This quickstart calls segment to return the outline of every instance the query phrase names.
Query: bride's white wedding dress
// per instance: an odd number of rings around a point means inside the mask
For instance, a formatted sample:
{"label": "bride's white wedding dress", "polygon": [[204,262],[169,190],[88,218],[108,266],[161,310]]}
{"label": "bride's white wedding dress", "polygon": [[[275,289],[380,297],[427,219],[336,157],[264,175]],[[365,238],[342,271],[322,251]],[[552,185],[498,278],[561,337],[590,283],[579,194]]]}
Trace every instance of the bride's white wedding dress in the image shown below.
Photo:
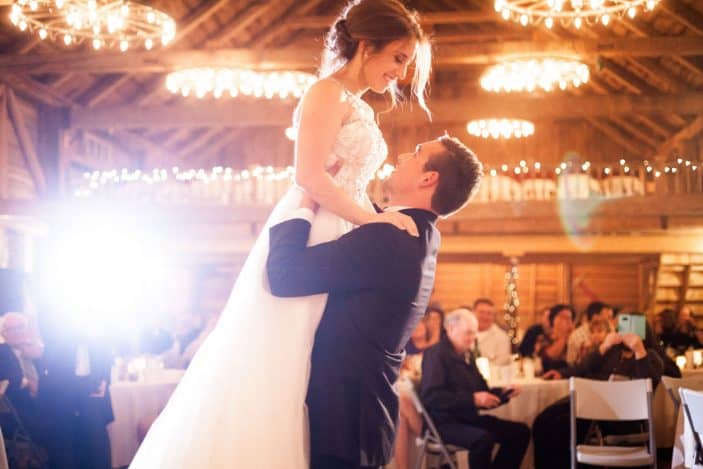
{"label": "bride's white wedding dress", "polygon": [[[298,207],[301,195],[298,189],[292,188],[275,207],[246,261],[217,326],[197,353],[166,407],[154,423],[130,466],[134,469],[254,468],[277,469],[308,469],[307,417],[304,404],[308,382],[311,351],[315,332],[326,303],[327,294],[295,298],[276,298],[269,293],[265,267],[268,251],[268,228],[284,219]],[[328,168],[341,158],[343,165],[335,178],[338,184],[359,203],[372,210],[366,191],[367,185],[386,157],[387,148],[369,105],[359,98],[347,92],[353,110],[338,134]],[[312,223],[309,245],[334,240],[352,228],[349,223],[328,211],[321,209]]]}

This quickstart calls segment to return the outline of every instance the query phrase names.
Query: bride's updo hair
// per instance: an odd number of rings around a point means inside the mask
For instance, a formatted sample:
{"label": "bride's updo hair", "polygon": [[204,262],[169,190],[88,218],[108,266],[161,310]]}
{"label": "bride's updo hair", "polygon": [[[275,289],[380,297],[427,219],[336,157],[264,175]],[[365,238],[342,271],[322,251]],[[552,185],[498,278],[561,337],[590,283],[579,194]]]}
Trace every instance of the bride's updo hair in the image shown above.
{"label": "bride's updo hair", "polygon": [[[378,52],[391,42],[406,39],[413,39],[417,41],[414,76],[412,82],[412,90],[422,108],[430,115],[425,100],[425,91],[428,85],[431,66],[431,46],[428,38],[421,28],[417,12],[408,10],[400,0],[351,0],[343,10],[331,27],[326,37],[320,76],[325,78],[340,69],[354,57],[361,41],[367,41]],[[393,106],[402,95],[394,82],[391,92]]]}

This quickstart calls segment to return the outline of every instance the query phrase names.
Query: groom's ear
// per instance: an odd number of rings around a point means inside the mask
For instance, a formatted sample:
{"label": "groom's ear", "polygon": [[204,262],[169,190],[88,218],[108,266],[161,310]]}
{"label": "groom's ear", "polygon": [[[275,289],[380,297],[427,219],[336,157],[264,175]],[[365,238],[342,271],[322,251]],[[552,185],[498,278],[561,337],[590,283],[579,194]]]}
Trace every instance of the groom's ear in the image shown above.
{"label": "groom's ear", "polygon": [[419,183],[419,187],[431,187],[436,185],[439,181],[439,172],[435,171],[427,171],[422,174]]}

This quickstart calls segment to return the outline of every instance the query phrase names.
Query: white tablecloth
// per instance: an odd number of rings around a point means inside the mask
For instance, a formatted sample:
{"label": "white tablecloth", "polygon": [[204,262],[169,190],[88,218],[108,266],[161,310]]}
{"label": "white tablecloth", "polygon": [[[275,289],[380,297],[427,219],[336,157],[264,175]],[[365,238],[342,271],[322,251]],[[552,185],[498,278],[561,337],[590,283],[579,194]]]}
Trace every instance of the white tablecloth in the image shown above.
{"label": "white tablecloth", "polygon": [[138,448],[137,425],[140,420],[149,416],[156,416],[163,409],[183,374],[183,370],[163,370],[165,371],[144,381],[132,382],[114,382],[110,387],[111,400],[115,419],[108,427],[108,431],[111,447],[112,467],[120,467],[129,465]]}
{"label": "white tablecloth", "polygon": [[[695,441],[688,421],[684,421],[683,406],[680,406],[678,415],[674,415],[674,406],[672,401],[668,395],[665,395],[666,403],[664,408],[666,409],[666,420],[669,439],[667,441],[669,447],[673,445],[672,462],[672,469],[678,469],[686,467],[703,468],[701,465],[694,465],[695,451]],[[703,369],[695,370],[683,370],[683,378],[703,375]],[[663,388],[661,394],[666,394]]]}
{"label": "white tablecloth", "polygon": [[[513,380],[513,384],[518,384],[522,390],[521,394],[506,404],[497,408],[481,412],[503,419],[524,423],[531,428],[535,419],[545,408],[569,394],[569,385],[568,380],[557,380],[547,381],[536,378],[534,379],[519,379]],[[533,444],[531,440],[521,466],[522,469],[530,469],[534,467]],[[492,382],[490,386],[501,386],[506,383]]]}

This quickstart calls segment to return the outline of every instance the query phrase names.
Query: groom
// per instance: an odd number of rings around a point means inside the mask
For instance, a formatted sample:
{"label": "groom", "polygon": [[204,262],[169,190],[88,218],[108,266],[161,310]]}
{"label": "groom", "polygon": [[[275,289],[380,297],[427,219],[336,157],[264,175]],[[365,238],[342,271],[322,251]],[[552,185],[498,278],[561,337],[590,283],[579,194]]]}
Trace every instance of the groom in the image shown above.
{"label": "groom", "polygon": [[456,139],[445,136],[419,145],[414,153],[401,155],[397,167],[388,182],[390,210],[399,210],[413,218],[419,230],[419,239],[387,223],[365,224],[334,241],[306,248],[316,204],[305,196],[296,217],[270,228],[270,251],[267,263],[267,271],[272,294],[287,297],[329,293],[327,305],[316,333],[312,356],[312,369],[306,402],[309,409],[311,449],[311,465],[313,469],[339,469],[383,466],[391,459],[398,413],[398,400],[393,388],[409,337],[424,313],[433,288],[440,234],[435,226],[437,216],[447,216],[463,207],[476,190],[481,177],[481,164],[473,153]]}

